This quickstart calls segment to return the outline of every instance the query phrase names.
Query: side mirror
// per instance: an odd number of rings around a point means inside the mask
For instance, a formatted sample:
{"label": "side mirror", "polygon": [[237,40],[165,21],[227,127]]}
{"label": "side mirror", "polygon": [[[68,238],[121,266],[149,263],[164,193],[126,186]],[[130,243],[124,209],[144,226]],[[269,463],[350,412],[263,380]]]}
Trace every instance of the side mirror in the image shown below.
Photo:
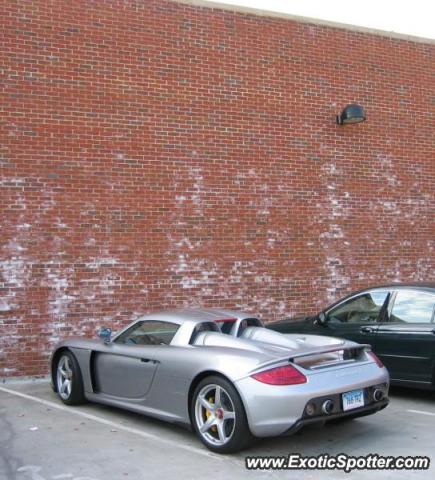
{"label": "side mirror", "polygon": [[326,315],[322,312],[315,317],[314,324],[316,325],[320,325],[325,326],[326,324]]}
{"label": "side mirror", "polygon": [[103,327],[98,330],[98,337],[104,340],[104,343],[110,343],[111,339],[112,331],[110,328]]}

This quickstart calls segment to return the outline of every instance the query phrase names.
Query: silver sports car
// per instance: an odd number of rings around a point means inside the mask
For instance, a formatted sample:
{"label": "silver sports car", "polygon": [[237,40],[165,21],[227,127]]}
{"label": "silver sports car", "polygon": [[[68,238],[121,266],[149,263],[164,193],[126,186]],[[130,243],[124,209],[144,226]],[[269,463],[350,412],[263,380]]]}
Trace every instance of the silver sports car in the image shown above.
{"label": "silver sports car", "polygon": [[235,452],[247,446],[252,438],[280,435],[293,432],[307,424],[339,418],[352,418],[377,412],[388,405],[389,377],[387,371],[368,346],[340,339],[313,335],[283,334],[264,328],[260,320],[245,313],[213,309],[166,311],[143,316],[112,337],[110,328],[101,329],[97,340],[69,339],[57,345],[51,359],[51,372],[53,388],[65,404],[72,405],[87,400],[120,407],[193,428],[200,439],[210,450],[221,453]]}

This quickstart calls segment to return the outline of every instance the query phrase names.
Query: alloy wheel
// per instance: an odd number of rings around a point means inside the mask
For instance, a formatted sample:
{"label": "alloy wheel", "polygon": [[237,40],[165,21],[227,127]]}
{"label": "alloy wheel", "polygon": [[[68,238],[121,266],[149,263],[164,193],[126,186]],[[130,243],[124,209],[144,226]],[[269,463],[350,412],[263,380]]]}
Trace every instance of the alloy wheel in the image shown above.
{"label": "alloy wheel", "polygon": [[233,435],[236,423],[236,416],[233,402],[229,394],[222,386],[215,384],[207,384],[198,393],[195,404],[195,419],[200,435],[209,443],[215,446],[222,446],[229,442]]}
{"label": "alloy wheel", "polygon": [[65,355],[60,358],[57,369],[57,388],[58,392],[62,399],[66,400],[70,397],[72,389],[73,372],[70,358]]}

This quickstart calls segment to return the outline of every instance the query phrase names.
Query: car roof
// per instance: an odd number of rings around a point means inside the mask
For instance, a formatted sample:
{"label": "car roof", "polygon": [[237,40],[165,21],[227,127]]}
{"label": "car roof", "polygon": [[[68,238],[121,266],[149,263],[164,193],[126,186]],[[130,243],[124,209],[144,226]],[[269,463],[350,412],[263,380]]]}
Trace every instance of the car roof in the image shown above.
{"label": "car roof", "polygon": [[207,321],[214,321],[234,319],[234,321],[246,318],[257,318],[256,316],[251,314],[252,313],[238,311],[214,308],[188,308],[184,309],[177,309],[154,312],[139,317],[136,321],[147,320],[167,321],[170,322],[180,324],[187,322],[200,323]]}

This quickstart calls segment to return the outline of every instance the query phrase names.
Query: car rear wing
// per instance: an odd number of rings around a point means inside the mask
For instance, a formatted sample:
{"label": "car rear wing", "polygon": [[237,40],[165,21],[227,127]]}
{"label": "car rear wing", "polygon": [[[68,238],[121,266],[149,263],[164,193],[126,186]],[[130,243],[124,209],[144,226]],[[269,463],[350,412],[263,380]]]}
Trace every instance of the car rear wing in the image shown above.
{"label": "car rear wing", "polygon": [[308,370],[313,370],[351,363],[359,361],[366,360],[364,352],[371,349],[371,346],[367,344],[350,344],[345,342],[341,345],[322,347],[316,347],[308,350],[304,350],[263,363],[257,367],[253,373],[260,371],[281,363],[287,361]]}

